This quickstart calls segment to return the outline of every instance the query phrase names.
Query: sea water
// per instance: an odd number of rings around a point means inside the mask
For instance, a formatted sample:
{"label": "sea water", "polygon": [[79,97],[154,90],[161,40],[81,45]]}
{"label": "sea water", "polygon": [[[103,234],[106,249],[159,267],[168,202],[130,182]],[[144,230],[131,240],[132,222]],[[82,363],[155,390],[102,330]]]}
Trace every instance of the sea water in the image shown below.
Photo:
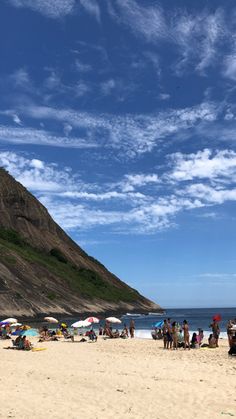
{"label": "sea water", "polygon": [[159,321],[169,318],[171,319],[171,324],[174,320],[182,326],[183,320],[187,320],[189,325],[190,333],[197,332],[198,328],[201,328],[204,332],[204,337],[208,337],[211,332],[210,324],[212,323],[212,319],[215,314],[220,314],[222,319],[220,323],[221,334],[220,335],[221,338],[226,338],[227,336],[226,329],[228,320],[236,318],[236,308],[199,308],[195,309],[191,308],[166,309],[164,315],[147,315],[136,317],[138,316],[133,317],[130,315],[126,316],[122,316],[122,321],[129,326],[129,322],[131,318],[135,321],[135,336],[139,338],[151,338],[151,330],[154,324]]}
{"label": "sea water", "polygon": [[[121,331],[125,323],[128,328],[131,319],[135,320],[135,338],[150,339],[152,329],[155,323],[165,319],[170,318],[171,322],[176,321],[182,326],[183,320],[187,320],[189,325],[190,333],[197,332],[198,328],[201,328],[204,332],[204,337],[207,338],[211,332],[210,324],[214,315],[220,314],[222,319],[220,323],[219,322],[221,331],[220,338],[227,338],[226,328],[228,320],[236,318],[236,308],[199,308],[195,309],[192,308],[166,309],[164,315],[157,314],[141,315],[143,314],[131,316],[131,314],[127,315],[119,316],[123,324],[112,325],[113,329],[117,329]],[[74,322],[85,318],[82,316],[78,316],[77,318],[73,317],[69,317],[59,320],[67,322],[69,328]],[[30,326],[37,328],[43,324],[41,323],[29,322]],[[104,326],[104,320],[101,315],[97,315],[98,318],[101,318],[100,326]],[[56,325],[47,324],[50,329],[55,329]],[[93,327],[97,333],[99,325],[95,324]],[[81,330],[83,333],[86,329]],[[92,314],[96,315],[96,313]]]}

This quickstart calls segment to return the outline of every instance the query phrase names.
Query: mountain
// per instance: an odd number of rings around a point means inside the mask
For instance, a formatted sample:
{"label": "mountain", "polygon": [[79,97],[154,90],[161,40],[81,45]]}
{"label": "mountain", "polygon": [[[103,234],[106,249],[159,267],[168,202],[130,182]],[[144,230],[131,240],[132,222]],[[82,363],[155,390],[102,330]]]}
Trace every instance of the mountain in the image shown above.
{"label": "mountain", "polygon": [[161,311],[160,306],[142,296],[107,270],[101,263],[86,253],[55,223],[45,207],[25,188],[4,170],[0,167],[0,314],[8,316],[25,316],[29,317],[44,314],[71,315],[81,313],[135,312]]}

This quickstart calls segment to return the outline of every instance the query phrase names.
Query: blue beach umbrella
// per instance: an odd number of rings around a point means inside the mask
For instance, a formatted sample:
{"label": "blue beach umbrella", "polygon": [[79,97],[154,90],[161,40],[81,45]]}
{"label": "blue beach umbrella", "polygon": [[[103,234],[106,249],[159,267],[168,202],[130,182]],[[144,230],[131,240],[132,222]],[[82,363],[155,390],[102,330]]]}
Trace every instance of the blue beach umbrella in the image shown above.
{"label": "blue beach umbrella", "polygon": [[12,335],[29,336],[34,337],[39,335],[39,334],[36,330],[32,329],[28,329],[30,330],[18,330],[12,333]]}
{"label": "blue beach umbrella", "polygon": [[163,326],[164,322],[163,320],[155,323],[153,323],[152,327],[159,328],[161,328]]}

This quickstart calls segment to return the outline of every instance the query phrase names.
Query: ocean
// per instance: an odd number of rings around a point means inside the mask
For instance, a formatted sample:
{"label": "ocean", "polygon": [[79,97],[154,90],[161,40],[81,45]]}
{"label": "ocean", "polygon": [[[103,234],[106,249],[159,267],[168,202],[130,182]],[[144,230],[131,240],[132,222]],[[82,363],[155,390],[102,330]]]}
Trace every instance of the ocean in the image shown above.
{"label": "ocean", "polygon": [[189,324],[190,333],[197,332],[198,328],[203,329],[204,333],[204,337],[208,337],[211,332],[211,328],[209,326],[212,321],[213,316],[220,313],[222,320],[220,324],[221,333],[220,338],[227,338],[226,328],[228,320],[236,318],[236,308],[200,308],[196,309],[190,308],[186,308],[182,309],[180,308],[178,309],[166,309],[165,314],[160,316],[150,315],[137,317],[133,317],[130,315],[126,316],[122,316],[122,321],[128,324],[132,317],[135,321],[135,326],[136,328],[135,333],[136,337],[141,338],[151,338],[151,330],[154,323],[167,318],[171,318],[171,322],[176,321],[181,324],[185,318]]}
{"label": "ocean", "polygon": [[[151,332],[154,324],[159,321],[170,318],[171,322],[176,321],[181,325],[185,318],[189,324],[190,333],[197,332],[198,328],[203,329],[205,338],[207,338],[211,332],[211,330],[209,326],[212,321],[213,316],[216,314],[220,314],[222,319],[220,326],[221,331],[220,338],[227,338],[226,328],[228,320],[236,318],[236,308],[197,308],[199,309],[188,308],[180,309],[166,309],[165,314],[161,315],[150,314],[148,315],[125,315],[118,317],[122,320],[122,324],[118,325],[114,324],[113,329],[123,330],[122,329],[125,322],[128,328],[131,317],[135,322],[135,337],[138,338],[151,339]],[[85,318],[77,316],[77,318],[73,317],[68,317],[60,321],[65,321],[69,326],[76,321]],[[38,328],[41,323],[31,322],[26,322],[34,328]],[[48,324],[48,328],[55,329],[55,325]],[[94,330],[97,332],[99,325],[94,324]],[[101,325],[104,326],[104,320],[101,320]]]}

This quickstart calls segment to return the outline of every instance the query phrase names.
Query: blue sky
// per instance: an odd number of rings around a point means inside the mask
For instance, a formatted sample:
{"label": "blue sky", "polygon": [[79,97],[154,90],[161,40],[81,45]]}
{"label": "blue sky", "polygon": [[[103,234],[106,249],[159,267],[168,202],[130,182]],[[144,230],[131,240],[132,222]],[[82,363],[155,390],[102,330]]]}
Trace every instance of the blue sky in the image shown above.
{"label": "blue sky", "polygon": [[0,163],[42,202],[56,221],[90,254],[97,258],[119,277],[148,297],[166,307],[180,307],[235,306],[236,284],[236,258],[235,254],[236,234],[235,212],[236,202],[236,87],[236,6],[234,1],[206,1],[190,2],[186,0],[1,0],[0,27]]}

